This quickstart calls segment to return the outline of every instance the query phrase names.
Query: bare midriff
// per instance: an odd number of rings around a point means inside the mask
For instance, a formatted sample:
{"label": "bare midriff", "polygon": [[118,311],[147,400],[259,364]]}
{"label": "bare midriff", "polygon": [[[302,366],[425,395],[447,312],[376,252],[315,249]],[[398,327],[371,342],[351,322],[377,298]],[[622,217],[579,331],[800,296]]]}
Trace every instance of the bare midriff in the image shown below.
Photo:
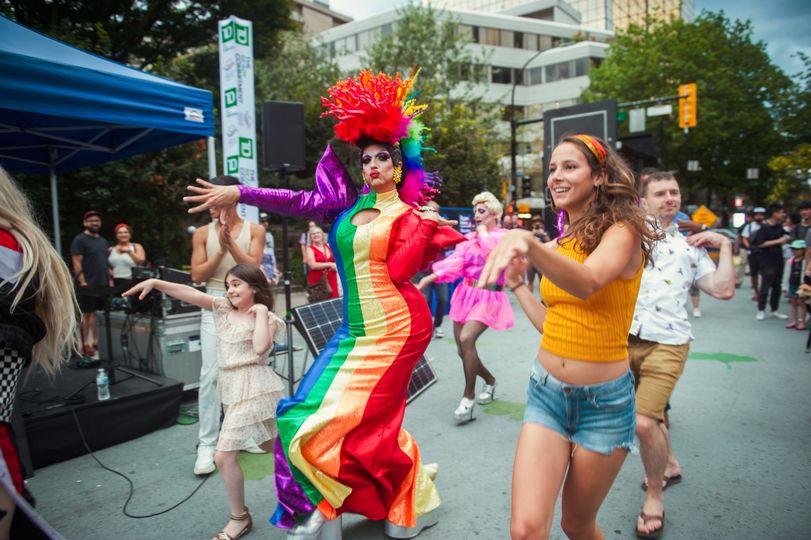
{"label": "bare midriff", "polygon": [[538,362],[554,377],[563,382],[578,386],[600,384],[617,378],[625,374],[629,368],[628,358],[613,362],[592,362],[565,358],[540,348],[537,357]]}

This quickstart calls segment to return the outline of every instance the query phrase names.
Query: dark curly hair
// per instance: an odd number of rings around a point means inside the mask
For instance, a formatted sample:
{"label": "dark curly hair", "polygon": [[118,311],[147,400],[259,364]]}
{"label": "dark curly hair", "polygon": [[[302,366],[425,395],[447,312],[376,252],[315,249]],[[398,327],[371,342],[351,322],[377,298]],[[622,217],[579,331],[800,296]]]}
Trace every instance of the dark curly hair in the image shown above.
{"label": "dark curly hair", "polygon": [[240,263],[228,270],[225,277],[226,281],[229,275],[233,276],[243,281],[256,290],[254,299],[256,303],[264,304],[272,312],[274,305],[273,296],[267,278],[262,270],[256,265],[244,263]]}
{"label": "dark curly hair", "polygon": [[605,182],[595,187],[595,195],[581,218],[570,224],[565,236],[560,238],[558,243],[570,237],[578,240],[582,251],[588,254],[594,251],[600,242],[603,234],[608,228],[617,223],[623,223],[629,226],[640,236],[646,264],[651,260],[651,254],[654,242],[662,238],[662,232],[653,228],[644,211],[639,204],[639,198],[634,175],[622,158],[605,142],[597,137],[592,137],[602,145],[606,152],[606,157],[602,165],[583,142],[573,136],[566,136],[557,144],[570,143],[576,146],[586,158],[593,174],[605,173]]}

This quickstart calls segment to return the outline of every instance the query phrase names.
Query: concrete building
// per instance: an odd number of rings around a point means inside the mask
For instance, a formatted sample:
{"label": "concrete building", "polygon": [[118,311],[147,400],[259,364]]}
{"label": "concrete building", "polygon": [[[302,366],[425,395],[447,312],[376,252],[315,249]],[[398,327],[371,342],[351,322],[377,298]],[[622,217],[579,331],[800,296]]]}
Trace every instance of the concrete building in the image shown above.
{"label": "concrete building", "polygon": [[303,34],[308,38],[334,27],[350,22],[352,18],[337,12],[330,9],[328,0],[295,0],[295,4],[293,14],[293,19],[301,24]]}
{"label": "concrete building", "polygon": [[[470,38],[472,56],[487,58],[485,83],[474,85],[473,91],[490,101],[505,104],[505,120],[510,118],[510,104],[514,102],[517,119],[542,117],[544,110],[574,105],[587,85],[589,70],[603,60],[613,33],[603,30],[588,29],[579,24],[579,14],[562,0],[539,0],[511,9],[509,14],[455,9],[449,9],[441,13],[457,21],[459,30]],[[362,69],[363,52],[376,40],[392,32],[399,16],[395,10],[352,22],[322,32],[315,38],[335,52],[340,69],[346,74]],[[534,195],[540,195],[542,165],[539,151],[542,147],[542,123],[520,127],[517,138],[518,171],[532,183]],[[506,178],[509,174],[509,123],[505,121],[501,125],[504,157],[502,168]]]}
{"label": "concrete building", "polygon": [[[682,19],[688,21],[694,18],[694,0],[567,0],[567,3],[579,13],[582,26],[593,29],[618,31],[627,27],[632,23],[640,25],[644,23],[646,16],[662,20]],[[522,7],[530,2],[526,0],[422,0],[425,3],[441,9],[459,9],[510,14],[513,9]]]}

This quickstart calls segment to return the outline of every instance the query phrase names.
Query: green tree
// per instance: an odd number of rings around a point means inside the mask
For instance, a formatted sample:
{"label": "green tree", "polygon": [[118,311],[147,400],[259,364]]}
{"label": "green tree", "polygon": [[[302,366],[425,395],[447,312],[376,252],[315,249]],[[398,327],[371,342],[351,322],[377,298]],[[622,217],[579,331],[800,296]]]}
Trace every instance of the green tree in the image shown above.
{"label": "green tree", "polygon": [[811,182],[811,143],[801,143],[789,152],[773,158],[769,162],[769,167],[773,174],[775,181],[772,191],[766,200],[770,202],[775,201],[784,201],[792,204],[800,199],[808,199],[809,191],[809,182]]}
{"label": "green tree", "polygon": [[426,169],[439,171],[444,182],[438,202],[451,206],[468,206],[474,195],[484,189],[494,190],[499,183],[497,141],[494,134],[497,106],[485,103],[472,92],[472,84],[481,78],[482,59],[471,54],[467,47],[469,40],[459,32],[457,20],[432,8],[409,4],[398,12],[400,16],[392,33],[375,42],[365,53],[361,63],[374,71],[399,72],[408,75],[416,68],[421,68],[415,85],[420,93],[420,101],[430,106],[422,118],[432,132],[425,145],[437,150],[426,155]]}
{"label": "green tree", "polygon": [[[769,60],[764,43],[753,41],[751,23],[726,19],[724,13],[704,12],[691,24],[680,20],[665,23],[649,21],[648,29],[634,26],[617,36],[610,46],[608,58],[597,68],[592,70],[590,86],[582,95],[585,102],[614,99],[620,102],[674,95],[680,83],[696,82],[698,87],[698,126],[686,133],[679,129],[676,117],[665,119],[657,138],[663,168],[677,170],[689,199],[695,201],[703,189],[707,196],[705,202],[724,208],[734,192],[745,192],[753,203],[762,201],[771,190],[773,179],[766,174],[768,160],[785,149],[786,142],[778,127],[784,112],[781,107],[785,104],[792,87],[790,79]],[[748,168],[760,168],[761,178],[755,181],[744,180]],[[702,171],[686,172],[687,160],[699,160]]]}
{"label": "green tree", "polygon": [[255,33],[254,50],[256,58],[270,56],[277,46],[279,31],[292,29],[295,25],[290,16],[293,6],[292,0],[222,0],[218,1],[186,0],[180,2],[125,0],[73,0],[66,2],[46,0],[0,0],[0,11],[19,22],[61,40],[120,62],[144,69],[162,61],[169,60],[216,40],[218,20],[234,15],[253,21]]}
{"label": "green tree", "polygon": [[[254,53],[259,64],[280,53],[281,31],[295,27],[290,15],[293,3],[289,0],[241,0],[165,2],[144,2],[129,0],[85,0],[66,2],[0,0],[0,11],[23,24],[83,49],[213,92],[215,97],[215,117],[219,125],[217,106],[218,84],[217,21],[232,14],[251,20],[254,26]],[[186,227],[205,223],[207,216],[187,215],[181,198],[194,178],[208,176],[204,142],[199,141],[63,175],[58,179],[62,237],[65,255],[73,235],[81,231],[81,215],[88,208],[98,209],[104,216],[103,235],[112,241],[115,223],[128,222],[134,229],[134,239],[145,246],[149,260],[179,267],[189,263],[190,243]],[[47,177],[30,175],[19,178],[39,212],[42,225],[49,229],[50,191]]]}

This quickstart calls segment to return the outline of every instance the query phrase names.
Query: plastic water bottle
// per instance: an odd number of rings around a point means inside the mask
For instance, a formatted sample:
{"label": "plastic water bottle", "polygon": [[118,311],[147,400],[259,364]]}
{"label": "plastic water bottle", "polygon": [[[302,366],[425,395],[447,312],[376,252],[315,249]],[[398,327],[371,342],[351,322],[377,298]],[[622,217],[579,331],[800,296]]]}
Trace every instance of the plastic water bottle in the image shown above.
{"label": "plastic water bottle", "polygon": [[108,376],[103,368],[98,370],[96,380],[98,395],[98,400],[101,401],[110,399],[109,380]]}

